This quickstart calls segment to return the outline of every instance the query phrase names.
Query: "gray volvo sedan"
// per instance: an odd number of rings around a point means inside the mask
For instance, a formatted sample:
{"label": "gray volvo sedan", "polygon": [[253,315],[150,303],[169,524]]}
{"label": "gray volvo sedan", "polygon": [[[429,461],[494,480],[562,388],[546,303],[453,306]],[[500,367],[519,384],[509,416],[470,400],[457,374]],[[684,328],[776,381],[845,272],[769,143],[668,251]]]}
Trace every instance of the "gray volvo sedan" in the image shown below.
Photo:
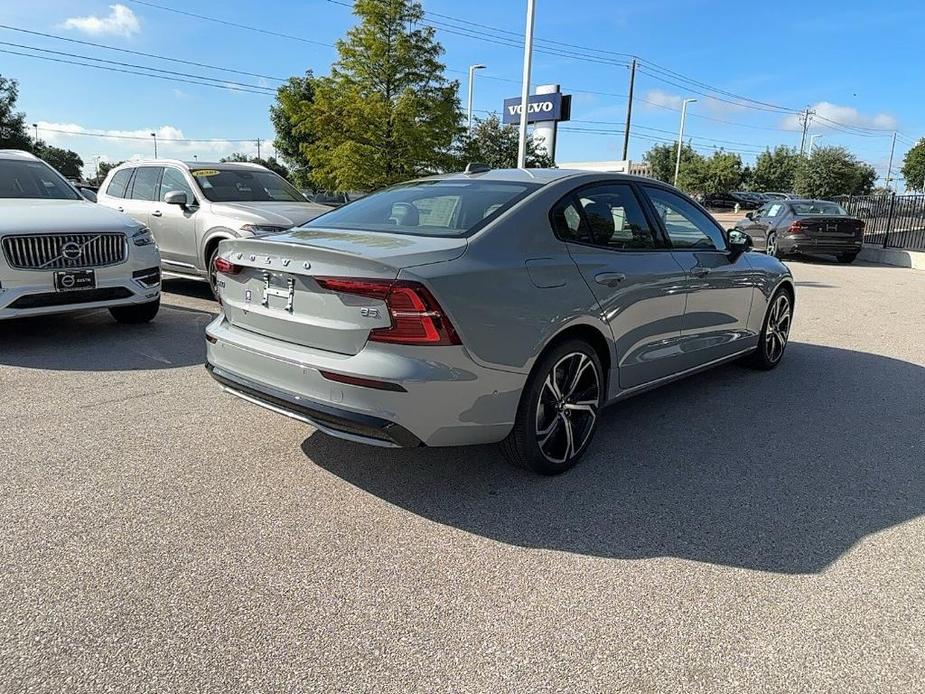
{"label": "gray volvo sedan", "polygon": [[758,369],[771,369],[780,362],[787,344],[795,298],[791,273],[778,259],[750,251],[750,237],[739,231],[725,232],[704,209],[669,185],[639,177],[563,170],[492,170],[470,166],[466,173],[432,177],[393,187],[338,208],[281,235],[222,241],[214,266],[222,312],[207,328],[208,369],[227,392],[338,437],[381,446],[443,446],[499,442],[507,459],[540,473],[555,474],[572,467],[589,448],[603,406],[708,367],[743,358]]}

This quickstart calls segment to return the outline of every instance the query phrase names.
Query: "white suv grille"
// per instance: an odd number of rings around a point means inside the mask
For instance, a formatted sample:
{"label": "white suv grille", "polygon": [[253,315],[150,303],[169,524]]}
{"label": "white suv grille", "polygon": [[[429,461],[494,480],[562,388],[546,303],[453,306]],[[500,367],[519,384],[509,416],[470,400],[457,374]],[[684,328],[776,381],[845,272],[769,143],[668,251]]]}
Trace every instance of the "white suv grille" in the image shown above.
{"label": "white suv grille", "polygon": [[57,269],[105,267],[123,262],[127,259],[128,246],[126,235],[119,233],[72,233],[70,234],[46,234],[15,236],[9,236],[2,239],[2,245],[4,256],[11,267],[19,269],[50,270]]}

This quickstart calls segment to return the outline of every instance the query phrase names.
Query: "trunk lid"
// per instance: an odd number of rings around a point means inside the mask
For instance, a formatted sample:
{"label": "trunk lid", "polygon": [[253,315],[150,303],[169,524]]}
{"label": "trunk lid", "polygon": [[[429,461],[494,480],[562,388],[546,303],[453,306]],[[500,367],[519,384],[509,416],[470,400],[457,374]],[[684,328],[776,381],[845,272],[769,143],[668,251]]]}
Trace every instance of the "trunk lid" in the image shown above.
{"label": "trunk lid", "polygon": [[233,326],[291,343],[347,355],[356,354],[363,348],[372,329],[389,327],[391,320],[384,300],[340,293],[323,288],[314,278],[321,277],[365,278],[394,281],[403,268],[451,260],[463,254],[467,244],[465,238],[440,238],[370,232],[311,228],[295,230],[271,236],[223,241],[219,256],[239,268],[234,274],[218,274],[219,292],[226,317]]}

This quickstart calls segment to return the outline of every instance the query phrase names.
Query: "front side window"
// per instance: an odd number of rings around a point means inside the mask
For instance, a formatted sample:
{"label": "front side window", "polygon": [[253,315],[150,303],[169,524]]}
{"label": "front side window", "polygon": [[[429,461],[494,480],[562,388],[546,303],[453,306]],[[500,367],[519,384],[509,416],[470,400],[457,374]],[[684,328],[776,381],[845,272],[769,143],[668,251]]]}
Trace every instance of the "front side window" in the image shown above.
{"label": "front side window", "polygon": [[630,186],[623,184],[611,184],[586,189],[580,192],[577,197],[586,218],[591,242],[595,245],[623,250],[650,249],[656,247],[655,238],[647,222],[641,207]]}
{"label": "front side window", "polygon": [[52,168],[43,162],[34,160],[0,159],[0,198],[79,200],[81,198],[65,179]]}
{"label": "front side window", "polygon": [[183,192],[187,195],[187,200],[191,203],[195,201],[195,197],[190,187],[181,171],[173,168],[167,167],[164,171],[159,188],[158,200],[164,201],[167,193],[176,191]]}
{"label": "front side window", "polygon": [[774,203],[767,206],[766,217],[773,218],[779,216],[783,208],[783,205],[779,203]]}
{"label": "front side window", "polygon": [[709,217],[694,205],[675,193],[659,188],[643,186],[665,228],[671,241],[673,249],[710,249],[725,250],[726,246],[722,233]]}
{"label": "front side window", "polygon": [[370,195],[333,210],[305,224],[305,228],[317,227],[411,234],[423,236],[457,237],[470,235],[501,214],[539,186],[533,183],[481,180],[430,180],[396,186]]}
{"label": "front side window", "polygon": [[163,169],[160,167],[141,167],[136,170],[131,192],[131,199],[146,201],[153,201],[157,199],[157,192],[160,179]]}
{"label": "front side window", "polygon": [[191,174],[205,197],[213,202],[307,202],[306,198],[296,189],[284,179],[271,171],[258,169],[214,169],[200,168],[190,170]]}
{"label": "front side window", "polygon": [[115,172],[106,190],[106,194],[112,197],[124,198],[133,171],[130,167]]}

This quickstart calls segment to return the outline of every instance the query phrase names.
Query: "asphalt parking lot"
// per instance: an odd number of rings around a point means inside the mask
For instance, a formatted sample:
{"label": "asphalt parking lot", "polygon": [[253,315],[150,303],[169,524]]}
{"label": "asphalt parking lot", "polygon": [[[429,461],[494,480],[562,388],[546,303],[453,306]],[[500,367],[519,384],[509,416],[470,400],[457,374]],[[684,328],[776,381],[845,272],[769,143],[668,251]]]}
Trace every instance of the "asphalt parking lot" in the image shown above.
{"label": "asphalt parking lot", "polygon": [[494,448],[388,451],[342,442],[223,394],[203,370],[203,329],[216,309],[201,284],[169,280],[160,317],[151,326],[119,326],[104,313],[0,323],[0,690],[7,692],[352,691],[924,691],[925,676],[925,272],[820,261],[791,263],[798,285],[794,332],[781,368],[766,374],[728,365],[609,409],[589,456],[572,473],[550,480],[508,468]]}

